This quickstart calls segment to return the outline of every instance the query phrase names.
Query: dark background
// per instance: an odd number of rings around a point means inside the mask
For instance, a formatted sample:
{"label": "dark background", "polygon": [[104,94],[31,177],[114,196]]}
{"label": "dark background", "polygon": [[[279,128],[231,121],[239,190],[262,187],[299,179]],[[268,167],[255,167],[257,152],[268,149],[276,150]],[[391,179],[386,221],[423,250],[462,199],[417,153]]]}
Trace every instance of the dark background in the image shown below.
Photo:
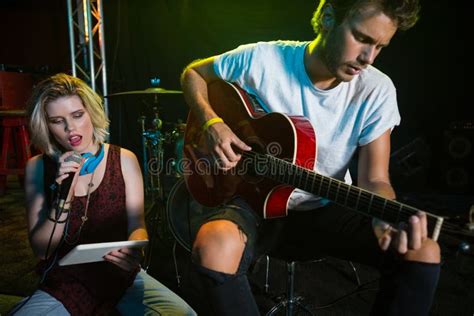
{"label": "dark background", "polygon": [[[467,81],[472,65],[465,46],[469,40],[467,36],[468,14],[467,2],[447,2],[439,0],[422,1],[421,19],[413,29],[397,35],[376,61],[376,65],[391,77],[397,87],[402,123],[393,133],[392,177],[396,187],[402,191],[435,192],[446,194],[473,194],[472,150],[457,159],[455,150],[463,152],[474,144],[472,124],[474,120],[467,92]],[[109,93],[150,88],[150,77],[161,78],[161,87],[168,89],[180,89],[179,76],[185,66],[194,60],[223,52],[244,43],[281,39],[312,40],[313,36],[310,20],[316,4],[313,0],[284,1],[280,0],[241,1],[219,0],[144,0],[140,1],[122,0],[105,0],[103,4]],[[61,71],[70,72],[66,1],[0,0],[0,63],[44,75]],[[151,119],[152,96],[135,96],[110,97],[109,107],[111,118],[111,141],[133,150],[141,158],[140,133],[137,121],[140,115],[146,115],[148,124]],[[187,110],[182,95],[159,95],[164,130],[171,129],[178,119],[185,120]],[[458,170],[453,174],[447,179],[449,170]]]}
{"label": "dark background", "polygon": [[[468,80],[472,73],[472,62],[466,46],[472,39],[471,12],[466,1],[421,0],[422,6],[421,19],[413,29],[397,35],[377,59],[376,66],[389,75],[397,87],[402,123],[393,133],[391,174],[399,199],[411,205],[443,213],[454,221],[474,204],[473,161],[474,131]],[[279,39],[312,40],[314,36],[309,22],[316,5],[316,0],[139,0],[103,0],[109,93],[147,89],[150,85],[150,77],[161,78],[161,88],[180,89],[179,77],[184,67],[193,60],[220,53],[244,43]],[[0,0],[0,69],[31,71],[38,80],[49,74],[71,71],[68,36],[66,0]],[[28,242],[22,190],[19,186],[0,201],[0,220],[1,260],[0,293],[27,296],[36,288],[35,260]],[[460,251],[460,240],[446,236],[440,242],[444,259],[440,282],[431,315],[472,315],[472,245],[467,254]],[[342,272],[331,260],[328,264],[299,264],[296,279],[296,289],[313,307],[323,305],[354,290],[353,274],[346,261],[336,265],[345,267]],[[153,96],[128,96],[110,98],[109,108],[111,116],[111,142],[129,148],[141,157],[141,139],[138,118],[146,114],[148,125],[151,121]],[[171,260],[173,236],[165,222],[151,222],[154,231],[149,230],[151,238],[158,236],[150,273],[180,295],[174,277],[175,262]],[[170,131],[178,119],[185,120],[187,110],[182,95],[159,95],[164,131]],[[375,294],[365,288],[363,293],[327,310],[316,310],[320,315],[349,314],[367,315]],[[284,291],[285,263],[272,259],[270,276],[272,292]],[[178,246],[178,263],[185,282],[194,281],[188,276],[189,254]],[[362,282],[373,280],[375,274],[360,267]],[[262,284],[263,265],[250,277]],[[4,305],[0,294],[0,310],[8,310],[19,298]],[[186,290],[193,290],[192,286],[182,286]]]}

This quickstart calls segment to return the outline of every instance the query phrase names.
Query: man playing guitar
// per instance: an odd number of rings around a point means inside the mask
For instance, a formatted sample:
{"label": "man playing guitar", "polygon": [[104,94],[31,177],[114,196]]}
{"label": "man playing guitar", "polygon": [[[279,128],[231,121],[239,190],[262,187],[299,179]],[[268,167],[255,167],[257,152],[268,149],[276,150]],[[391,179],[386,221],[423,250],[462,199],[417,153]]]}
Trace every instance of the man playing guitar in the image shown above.
{"label": "man playing guitar", "polygon": [[[254,112],[276,112],[304,116],[312,123],[317,135],[317,158],[314,168],[319,173],[342,181],[346,175],[349,163],[354,154],[358,154],[358,186],[388,199],[396,199],[389,178],[390,132],[400,121],[393,82],[372,64],[382,48],[387,46],[397,30],[406,30],[414,25],[418,17],[419,5],[417,0],[321,0],[313,16],[312,24],[317,36],[312,42],[278,41],[244,45],[223,54],[191,63],[183,72],[182,85],[186,100],[206,135],[209,151],[217,161],[219,168],[230,172],[252,148],[238,137],[214,109],[208,95],[208,86],[219,79],[234,83],[255,97],[260,105]],[[373,315],[428,315],[439,276],[440,251],[437,242],[428,237],[427,216],[422,211],[410,216],[406,222],[389,225],[382,221],[362,216],[324,198],[296,189],[288,200],[289,213],[280,235],[318,252],[371,265],[379,269],[381,273],[380,289],[373,310]],[[242,198],[236,197],[210,210],[198,222],[192,250],[194,263],[207,290],[208,300],[216,315],[257,315],[258,309],[250,289],[246,275],[261,227],[271,221],[262,221]],[[279,127],[274,125],[274,134],[278,135]]]}

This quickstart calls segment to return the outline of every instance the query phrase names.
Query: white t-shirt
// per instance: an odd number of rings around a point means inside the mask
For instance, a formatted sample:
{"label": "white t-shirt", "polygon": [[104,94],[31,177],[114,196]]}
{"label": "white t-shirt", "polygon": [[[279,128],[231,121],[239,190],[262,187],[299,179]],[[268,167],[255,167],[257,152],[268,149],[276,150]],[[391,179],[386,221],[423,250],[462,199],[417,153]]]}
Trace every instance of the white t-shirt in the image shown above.
{"label": "white t-shirt", "polygon": [[[389,77],[371,65],[349,82],[342,82],[334,88],[327,90],[318,89],[312,83],[304,67],[304,53],[309,42],[285,41],[274,41],[243,45],[216,57],[214,64],[215,72],[221,79],[235,83],[248,92],[255,95],[266,112],[278,112],[293,115],[303,115],[310,120],[316,132],[317,144],[317,156],[316,171],[323,175],[343,180],[348,169],[349,163],[358,146],[366,145],[381,136],[384,132],[400,123],[400,117],[397,105],[396,90]],[[289,209],[310,209],[327,204],[326,200],[297,189],[293,192],[289,204]]]}

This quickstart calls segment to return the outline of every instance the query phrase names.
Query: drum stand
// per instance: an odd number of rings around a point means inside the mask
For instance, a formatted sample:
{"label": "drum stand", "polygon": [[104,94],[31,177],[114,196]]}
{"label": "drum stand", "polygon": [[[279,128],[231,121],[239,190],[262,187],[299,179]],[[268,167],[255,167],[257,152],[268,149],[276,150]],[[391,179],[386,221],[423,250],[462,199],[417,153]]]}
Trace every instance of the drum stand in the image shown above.
{"label": "drum stand", "polygon": [[146,130],[145,124],[146,116],[141,116],[139,120],[141,127],[143,155],[143,165],[145,188],[145,194],[151,198],[151,204],[145,211],[145,218],[149,219],[150,224],[148,229],[149,231],[149,242],[143,263],[143,267],[145,271],[149,268],[151,262],[153,250],[155,246],[156,239],[160,225],[160,214],[164,214],[165,207],[164,200],[164,192],[161,177],[163,166],[163,157],[164,153],[163,144],[165,138],[161,132],[162,122],[159,116],[158,108],[154,106],[154,116],[151,130]]}
{"label": "drum stand", "polygon": [[165,194],[164,194],[162,173],[167,170],[163,170],[164,154],[163,143],[173,137],[172,141],[179,141],[181,134],[177,134],[173,131],[174,135],[164,134],[161,132],[162,122],[159,116],[159,106],[158,97],[161,95],[181,95],[183,91],[175,90],[170,90],[159,87],[160,79],[155,77],[150,79],[152,87],[144,90],[128,91],[120,92],[107,95],[106,98],[127,95],[131,95],[154,96],[152,105],[142,98],[142,102],[153,108],[154,116],[152,122],[152,128],[147,131],[146,122],[146,116],[141,116],[139,120],[141,131],[143,154],[143,164],[145,196],[152,199],[151,206],[145,210],[145,218],[147,224],[151,221],[149,232],[149,242],[142,267],[147,270],[150,264],[154,244],[160,224],[160,220],[165,221],[167,220],[159,214],[165,214]]}

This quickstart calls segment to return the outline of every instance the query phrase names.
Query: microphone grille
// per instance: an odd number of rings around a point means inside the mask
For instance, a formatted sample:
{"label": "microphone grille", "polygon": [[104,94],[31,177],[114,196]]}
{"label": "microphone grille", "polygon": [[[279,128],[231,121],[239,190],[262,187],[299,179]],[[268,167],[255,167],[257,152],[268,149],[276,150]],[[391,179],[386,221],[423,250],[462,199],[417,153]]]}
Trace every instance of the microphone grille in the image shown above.
{"label": "microphone grille", "polygon": [[81,163],[82,159],[82,156],[78,153],[74,152],[74,153],[66,158],[65,157],[65,162],[73,161],[79,163]]}

